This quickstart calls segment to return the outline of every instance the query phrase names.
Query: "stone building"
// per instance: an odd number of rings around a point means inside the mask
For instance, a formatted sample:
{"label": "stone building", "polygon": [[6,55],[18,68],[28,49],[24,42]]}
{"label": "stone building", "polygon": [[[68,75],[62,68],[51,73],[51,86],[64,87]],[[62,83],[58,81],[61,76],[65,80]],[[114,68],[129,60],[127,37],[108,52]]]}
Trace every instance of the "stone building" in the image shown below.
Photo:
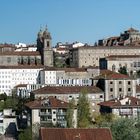
{"label": "stone building", "polygon": [[132,45],[133,43],[134,47],[136,45],[140,45],[140,34],[139,30],[137,30],[131,27],[132,28],[130,28],[127,30],[123,32],[125,33],[121,33],[120,36],[109,37],[109,38],[101,40],[98,41],[98,45],[101,46],[121,46]]}
{"label": "stone building", "polygon": [[40,52],[35,51],[31,52],[30,51],[26,52],[20,51],[21,52],[17,52],[13,51],[15,52],[8,52],[0,53],[0,66],[14,66],[25,65],[29,65],[33,66],[34,65],[42,65],[41,62],[41,57],[39,53]]}
{"label": "stone building", "polygon": [[52,67],[54,62],[53,61],[53,53],[52,44],[52,40],[50,32],[48,32],[47,26],[46,29],[44,31],[40,30],[38,34],[37,43],[37,51],[39,51],[41,55],[42,59],[42,64],[46,66]]}
{"label": "stone building", "polygon": [[74,49],[71,49],[70,52],[70,66],[73,67],[82,67],[95,66],[99,66],[99,62],[100,58],[104,58],[109,56],[112,55],[140,55],[140,47],[138,46],[110,46],[112,47],[104,46],[85,46],[83,47],[78,48]]}
{"label": "stone building", "polygon": [[0,66],[10,66],[27,65],[38,65],[53,66],[53,52],[51,44],[51,40],[52,40],[51,36],[47,29],[47,27],[45,31],[40,31],[38,34],[37,43],[37,47],[33,45],[31,47],[30,45],[26,46],[22,46],[22,43],[21,46],[23,47],[17,47],[17,45],[7,44],[0,44]]}
{"label": "stone building", "polygon": [[140,55],[113,55],[102,59],[100,59],[100,69],[107,69],[113,71],[118,72],[118,69],[119,71],[121,67],[126,67],[128,74],[133,75],[131,74],[136,74],[136,72],[140,70]]}
{"label": "stone building", "polygon": [[132,78],[127,75],[122,74],[114,72],[107,70],[101,70],[101,74],[98,76],[94,78],[94,82],[93,82],[95,86],[99,87],[101,89],[105,92],[105,101],[126,96],[131,96],[136,97],[136,79]]}

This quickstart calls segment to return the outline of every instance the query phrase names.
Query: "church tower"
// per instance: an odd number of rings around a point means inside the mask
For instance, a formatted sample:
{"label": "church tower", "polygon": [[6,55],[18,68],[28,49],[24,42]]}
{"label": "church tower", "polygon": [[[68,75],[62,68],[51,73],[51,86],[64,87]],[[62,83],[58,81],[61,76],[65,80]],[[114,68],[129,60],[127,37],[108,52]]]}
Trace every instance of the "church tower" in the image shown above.
{"label": "church tower", "polygon": [[50,33],[51,32],[48,32],[47,26],[46,28],[43,32],[42,29],[38,34],[37,45],[37,49],[40,53],[42,57],[42,64],[49,67],[53,67],[53,62],[54,64],[53,59],[53,54],[52,43],[52,39]]}

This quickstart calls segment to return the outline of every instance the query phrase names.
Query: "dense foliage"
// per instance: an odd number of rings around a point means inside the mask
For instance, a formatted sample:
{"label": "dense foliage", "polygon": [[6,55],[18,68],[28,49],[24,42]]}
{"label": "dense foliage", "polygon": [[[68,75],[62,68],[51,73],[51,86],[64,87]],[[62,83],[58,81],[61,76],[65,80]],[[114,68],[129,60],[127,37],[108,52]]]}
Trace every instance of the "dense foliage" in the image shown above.
{"label": "dense foliage", "polygon": [[89,127],[90,123],[91,123],[90,110],[89,102],[87,96],[87,91],[85,90],[83,90],[79,97],[78,106],[78,111],[77,109],[78,113],[77,111],[78,114],[77,115],[78,119],[77,117],[78,121],[78,127],[81,128],[85,128]]}
{"label": "dense foliage", "polygon": [[127,75],[128,74],[127,69],[124,65],[122,68],[121,66],[119,70],[118,71],[119,73]]}
{"label": "dense foliage", "polygon": [[69,107],[68,108],[66,117],[67,123],[67,127],[71,128],[74,127],[73,117],[74,113],[75,104],[75,100],[73,98],[69,103]]}

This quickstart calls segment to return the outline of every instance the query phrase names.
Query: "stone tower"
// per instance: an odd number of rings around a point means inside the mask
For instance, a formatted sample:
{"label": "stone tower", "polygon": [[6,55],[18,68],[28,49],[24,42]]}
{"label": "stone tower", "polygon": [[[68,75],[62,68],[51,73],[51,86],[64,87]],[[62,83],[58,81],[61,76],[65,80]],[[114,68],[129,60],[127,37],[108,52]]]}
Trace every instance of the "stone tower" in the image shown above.
{"label": "stone tower", "polygon": [[51,46],[52,42],[52,38],[51,37],[50,32],[48,32],[47,26],[46,29],[44,31],[40,30],[39,34],[38,32],[37,45],[37,49],[40,53],[42,57],[42,64],[49,67],[53,67],[53,50]]}

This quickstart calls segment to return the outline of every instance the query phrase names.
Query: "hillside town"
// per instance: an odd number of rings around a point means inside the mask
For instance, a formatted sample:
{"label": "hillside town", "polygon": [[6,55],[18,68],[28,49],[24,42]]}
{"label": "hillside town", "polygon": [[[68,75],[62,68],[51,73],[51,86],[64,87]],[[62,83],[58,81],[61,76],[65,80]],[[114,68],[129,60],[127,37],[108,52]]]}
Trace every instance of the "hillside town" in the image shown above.
{"label": "hillside town", "polygon": [[[139,30],[133,28],[129,28],[118,36],[101,39],[92,46],[87,43],[82,43],[77,41],[72,43],[66,42],[65,43],[59,42],[54,46],[52,46],[53,37],[49,31],[48,26],[44,29],[40,29],[37,35],[37,43],[28,45],[23,43],[14,44],[4,43],[0,44],[0,140],[60,140],[123,140],[127,139],[138,140],[140,139],[140,59],[140,34]],[[133,133],[126,127],[130,126],[133,131]]]}

